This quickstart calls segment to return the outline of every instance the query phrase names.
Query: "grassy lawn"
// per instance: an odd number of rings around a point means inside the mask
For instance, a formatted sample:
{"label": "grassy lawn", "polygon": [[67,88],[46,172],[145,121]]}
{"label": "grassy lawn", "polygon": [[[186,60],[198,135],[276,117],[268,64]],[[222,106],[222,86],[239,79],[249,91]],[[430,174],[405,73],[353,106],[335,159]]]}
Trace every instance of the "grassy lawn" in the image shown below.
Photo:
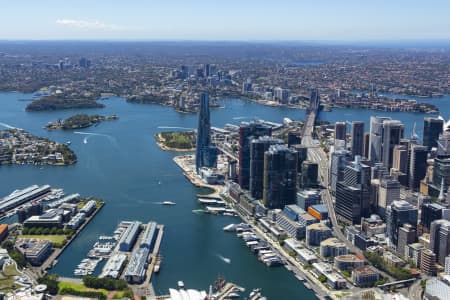
{"label": "grassy lawn", "polygon": [[62,244],[66,238],[66,235],[22,235],[18,238],[26,238],[42,240],[48,240],[52,242],[54,244]]}
{"label": "grassy lawn", "polygon": [[15,264],[8,264],[10,265],[4,264],[3,271],[3,275],[7,276],[20,276],[21,274],[17,271],[16,266]]}
{"label": "grassy lawn", "polygon": [[60,282],[58,286],[59,286],[60,289],[67,288],[73,289],[77,291],[91,291],[100,292],[106,296],[108,295],[108,291],[104,289],[95,289],[86,287],[84,284],[80,283],[64,282]]}

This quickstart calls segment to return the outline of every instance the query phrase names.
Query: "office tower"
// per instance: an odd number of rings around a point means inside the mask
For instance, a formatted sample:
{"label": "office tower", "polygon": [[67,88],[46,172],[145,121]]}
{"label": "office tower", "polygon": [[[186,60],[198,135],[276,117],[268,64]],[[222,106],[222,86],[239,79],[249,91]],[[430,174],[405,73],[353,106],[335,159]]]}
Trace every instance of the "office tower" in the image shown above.
{"label": "office tower", "polygon": [[300,132],[296,131],[290,131],[288,134],[288,147],[291,147],[295,145],[300,145],[301,143],[301,137]]}
{"label": "office tower", "polygon": [[389,176],[384,176],[386,177],[381,178],[379,187],[378,192],[378,202],[377,209],[380,216],[384,217],[386,212],[387,207],[391,205],[395,201],[400,200],[400,184],[398,180],[396,180]]}
{"label": "office tower", "polygon": [[261,199],[263,195],[263,189],[264,167],[264,155],[271,145],[282,144],[284,143],[283,140],[274,138],[268,136],[264,136],[258,138],[251,141],[250,148],[250,173],[249,188],[251,196],[256,199]]}
{"label": "office tower", "polygon": [[405,254],[405,247],[410,244],[414,243],[416,240],[417,235],[416,228],[410,224],[404,224],[403,226],[399,228],[398,236],[398,240],[397,253],[401,258],[404,258]]}
{"label": "office tower", "polygon": [[300,184],[301,188],[305,189],[310,188],[317,187],[318,183],[318,164],[314,162],[310,161],[304,161],[301,166],[301,182]]}
{"label": "office tower", "polygon": [[444,271],[445,275],[450,275],[450,256],[447,256],[445,259]]}
{"label": "office tower", "polygon": [[351,135],[351,146],[352,156],[353,158],[357,155],[363,156],[364,138],[364,122],[358,121],[354,121],[352,122]]}
{"label": "office tower", "polygon": [[336,122],[335,124],[335,128],[334,139],[336,144],[336,140],[344,141],[344,145],[345,147],[346,135],[346,123],[344,122]]}
{"label": "office tower", "polygon": [[336,199],[335,210],[338,217],[344,221],[353,224],[360,224],[361,220],[361,217],[367,217],[370,213],[370,188],[371,184],[370,167],[362,164],[361,165],[360,156],[356,156],[354,162],[344,168],[344,177],[343,181],[338,182],[336,188]]}
{"label": "office tower", "polygon": [[439,137],[438,144],[436,156],[434,160],[434,164],[432,180],[433,184],[436,190],[440,190],[443,179],[444,190],[447,190],[450,185],[450,132],[445,132]]}
{"label": "office tower", "polygon": [[383,132],[383,121],[391,119],[387,117],[383,117],[373,116],[370,119],[370,125],[369,148],[369,155],[368,159],[373,163],[382,162],[382,154]]}
{"label": "office tower", "polygon": [[237,179],[237,161],[233,159],[230,159],[228,162],[228,179],[235,182]]}
{"label": "office tower", "polygon": [[430,118],[424,118],[423,140],[423,145],[427,147],[429,151],[433,147],[437,147],[437,140],[439,139],[439,135],[443,133],[443,129],[444,121],[441,119],[428,117]]}
{"label": "office tower", "polygon": [[245,94],[252,91],[252,84],[250,79],[247,79],[244,83],[243,81],[242,89],[242,93]]}
{"label": "office tower", "polygon": [[421,273],[422,273],[429,276],[435,276],[436,274],[436,254],[432,251],[428,249],[424,249],[426,250],[421,251],[421,257],[420,262],[421,260],[420,267]]}
{"label": "office tower", "polygon": [[308,159],[308,149],[306,146],[302,145],[293,145],[292,148],[296,151],[298,152],[298,164],[297,162],[298,170],[297,170],[300,174],[301,170],[302,163]]}
{"label": "office tower", "polygon": [[239,133],[239,184],[242,189],[249,189],[250,173],[250,144],[252,140],[262,136],[271,136],[271,128],[259,122],[244,122],[240,124]]}
{"label": "office tower", "polygon": [[363,152],[362,156],[367,159],[369,158],[370,140],[370,133],[364,133],[363,148]]}
{"label": "office tower", "polygon": [[266,208],[273,209],[278,208],[282,209],[285,205],[294,204],[296,203],[296,189],[297,167],[297,152],[294,150],[281,145],[273,145],[265,152],[264,161],[264,173],[263,196],[263,202]]}
{"label": "office tower", "polygon": [[209,97],[207,93],[202,93],[200,100],[199,113],[199,119],[197,132],[196,149],[196,171],[198,175],[199,171],[202,167],[215,167],[217,162],[217,149],[211,142],[211,125],[210,120],[209,101]]}
{"label": "office tower", "polygon": [[430,247],[432,252],[436,254],[437,261],[440,265],[444,266],[446,256],[450,255],[450,221],[444,220],[436,220],[431,223],[430,234]]}
{"label": "office tower", "polygon": [[385,120],[382,125],[383,127],[382,156],[382,160],[383,164],[388,170],[392,167],[393,157],[393,150],[395,146],[399,144],[404,135],[404,125],[400,121],[396,120]]}
{"label": "office tower", "polygon": [[204,73],[205,77],[208,77],[212,75],[210,71],[211,71],[210,66],[210,64],[205,64],[204,69]]}
{"label": "office tower", "polygon": [[394,249],[396,249],[398,244],[398,234],[399,228],[405,224],[409,224],[414,227],[418,226],[417,225],[418,215],[418,209],[414,206],[403,200],[394,201],[391,205],[387,207],[386,215],[387,223],[387,232],[388,244]]}
{"label": "office tower", "polygon": [[346,150],[338,150],[331,152],[330,157],[329,179],[328,181],[330,185],[330,190],[333,195],[337,194],[336,193],[336,187],[338,182],[343,180],[344,176],[344,170],[350,159],[350,152]]}
{"label": "office tower", "polygon": [[289,90],[278,87],[274,89],[274,100],[280,102],[278,103],[286,104],[288,103],[289,95]]}
{"label": "office tower", "polygon": [[431,223],[434,221],[438,220],[443,219],[443,211],[448,209],[438,203],[430,202],[424,202],[426,203],[422,203],[421,210],[421,214],[420,223],[422,227],[422,231],[424,232],[428,232],[430,231]]}
{"label": "office tower", "polygon": [[420,181],[425,177],[427,168],[427,158],[428,152],[427,147],[420,145],[411,145],[410,155],[409,174],[409,188],[414,191],[418,191],[420,185]]}
{"label": "office tower", "polygon": [[403,145],[397,145],[394,147],[393,154],[393,161],[392,168],[396,169],[402,173],[407,174],[408,160],[408,149]]}

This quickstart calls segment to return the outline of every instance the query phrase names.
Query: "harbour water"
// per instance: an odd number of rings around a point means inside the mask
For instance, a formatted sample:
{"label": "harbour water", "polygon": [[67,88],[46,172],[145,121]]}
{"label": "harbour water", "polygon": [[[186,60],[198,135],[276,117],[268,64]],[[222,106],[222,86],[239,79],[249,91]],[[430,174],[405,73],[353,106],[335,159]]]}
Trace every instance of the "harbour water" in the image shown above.
{"label": "harbour water", "polygon": [[[250,290],[259,287],[263,288],[263,294],[270,299],[314,299],[314,293],[307,289],[286,268],[269,268],[258,262],[241,240],[221,230],[227,224],[240,222],[234,217],[219,217],[203,214],[193,214],[192,210],[200,208],[195,195],[201,191],[190,184],[172,160],[179,153],[161,151],[155,144],[154,134],[162,130],[158,126],[196,128],[198,117],[194,114],[183,114],[175,112],[172,108],[154,105],[130,104],[119,98],[111,98],[104,101],[106,107],[101,109],[31,112],[25,112],[26,102],[17,100],[32,96],[18,93],[1,93],[0,98],[0,123],[22,128],[36,135],[47,137],[62,143],[71,141],[71,147],[79,158],[75,165],[64,167],[0,166],[0,197],[8,194],[14,190],[34,184],[45,184],[64,189],[66,193],[79,193],[84,196],[95,196],[105,200],[106,205],[77,238],[59,258],[57,264],[52,271],[62,276],[71,276],[74,269],[100,235],[109,235],[121,220],[155,221],[166,226],[160,254],[164,257],[160,273],[152,278],[156,293],[167,293],[169,287],[175,287],[178,280],[183,280],[188,288],[206,289],[220,275]],[[305,111],[296,109],[268,107],[242,100],[223,100],[224,109],[211,110],[212,125],[220,127],[228,123],[238,123],[255,117],[281,123],[285,116],[295,120],[303,119]],[[119,120],[76,131],[47,131],[42,128],[47,122],[68,117],[77,113],[109,115],[118,114]],[[399,113],[387,113],[347,109],[337,109],[330,112],[323,112],[320,117],[331,122],[339,120],[363,120],[368,125],[370,115],[389,115],[403,121],[409,129],[415,121],[420,135],[425,114]],[[450,118],[450,97],[428,100],[438,105],[444,118]],[[164,201],[173,201],[178,205],[168,206],[157,204]],[[230,258],[231,264],[225,263],[220,257]]]}

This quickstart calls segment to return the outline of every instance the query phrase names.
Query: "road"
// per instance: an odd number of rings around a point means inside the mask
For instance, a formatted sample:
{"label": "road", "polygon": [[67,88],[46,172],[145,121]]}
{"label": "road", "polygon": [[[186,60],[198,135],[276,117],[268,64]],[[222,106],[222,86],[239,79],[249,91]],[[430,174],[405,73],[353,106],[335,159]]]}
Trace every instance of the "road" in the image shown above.
{"label": "road", "polygon": [[332,225],[332,229],[335,236],[344,242],[349,250],[355,253],[362,255],[361,250],[350,243],[342,232],[337,220],[332,197],[328,188],[328,159],[327,155],[320,146],[315,143],[312,137],[312,134],[316,117],[314,111],[308,114],[303,130],[302,145],[308,147],[308,159],[319,164],[319,177],[322,184],[325,188],[322,192],[322,199],[327,206],[329,215]]}
{"label": "road", "polygon": [[422,299],[422,291],[421,282],[422,281],[418,280],[415,282],[409,287],[408,292],[408,299],[413,300],[418,300]]}

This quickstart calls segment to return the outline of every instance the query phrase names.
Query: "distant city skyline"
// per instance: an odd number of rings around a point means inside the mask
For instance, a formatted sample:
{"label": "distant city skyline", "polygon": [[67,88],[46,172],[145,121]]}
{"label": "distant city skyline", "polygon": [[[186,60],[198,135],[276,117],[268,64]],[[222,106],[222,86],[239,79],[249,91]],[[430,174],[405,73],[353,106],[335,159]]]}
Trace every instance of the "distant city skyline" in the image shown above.
{"label": "distant city skyline", "polygon": [[0,40],[241,40],[245,41],[262,40],[296,40],[363,41],[428,40],[450,40],[450,20],[447,15],[450,10],[450,3],[442,0],[424,1],[358,1],[354,0],[336,1],[284,1],[239,1],[233,0],[222,2],[197,0],[189,1],[174,0],[162,1],[139,1],[133,0],[119,3],[105,0],[94,1],[80,0],[75,2],[50,0],[42,1],[24,1],[3,1],[2,6],[2,14],[0,18]]}

